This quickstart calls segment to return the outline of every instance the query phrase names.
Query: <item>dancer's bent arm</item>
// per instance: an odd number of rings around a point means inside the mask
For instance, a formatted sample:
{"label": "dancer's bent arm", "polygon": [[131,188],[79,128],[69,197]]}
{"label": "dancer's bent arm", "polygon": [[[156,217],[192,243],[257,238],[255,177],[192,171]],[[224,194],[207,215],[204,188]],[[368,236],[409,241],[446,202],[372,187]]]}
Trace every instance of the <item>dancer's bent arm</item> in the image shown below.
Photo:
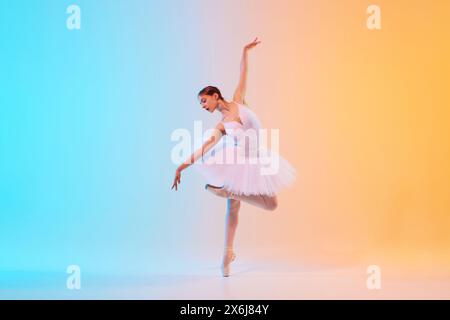
{"label": "dancer's bent arm", "polygon": [[176,172],[172,187],[176,190],[178,185],[181,181],[181,171],[182,171],[197,161],[201,157],[217,144],[221,138],[225,133],[225,129],[222,123],[216,125],[213,131],[213,133],[207,141],[197,150],[183,163],[176,169]]}

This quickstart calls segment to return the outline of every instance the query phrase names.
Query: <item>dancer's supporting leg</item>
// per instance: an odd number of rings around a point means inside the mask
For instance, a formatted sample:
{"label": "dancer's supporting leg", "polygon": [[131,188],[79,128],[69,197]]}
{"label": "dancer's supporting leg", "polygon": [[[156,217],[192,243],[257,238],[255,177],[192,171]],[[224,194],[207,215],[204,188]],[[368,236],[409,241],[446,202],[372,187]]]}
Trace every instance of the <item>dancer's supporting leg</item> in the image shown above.
{"label": "dancer's supporting leg", "polygon": [[238,215],[240,207],[240,201],[232,199],[227,199],[227,207],[225,233],[224,253],[223,257],[222,266],[222,272],[223,276],[229,276],[230,270],[230,264],[235,258],[235,254],[233,250],[234,239],[238,223]]}
{"label": "dancer's supporting leg", "polygon": [[238,222],[238,215],[240,207],[240,201],[233,199],[227,199],[227,211],[225,221],[226,219],[225,234],[225,241],[224,245],[225,249],[229,248],[233,248],[235,233],[237,228]]}

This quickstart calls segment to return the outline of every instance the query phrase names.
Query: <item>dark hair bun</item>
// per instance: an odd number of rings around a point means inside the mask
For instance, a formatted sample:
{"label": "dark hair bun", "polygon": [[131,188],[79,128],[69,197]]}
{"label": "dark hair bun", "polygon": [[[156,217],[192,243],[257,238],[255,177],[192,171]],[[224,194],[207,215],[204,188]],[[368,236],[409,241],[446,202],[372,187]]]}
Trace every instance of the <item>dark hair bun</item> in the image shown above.
{"label": "dark hair bun", "polygon": [[213,86],[208,86],[204,88],[198,93],[198,96],[203,95],[207,95],[211,96],[215,93],[217,93],[220,99],[224,100],[224,99],[220,91],[217,87]]}

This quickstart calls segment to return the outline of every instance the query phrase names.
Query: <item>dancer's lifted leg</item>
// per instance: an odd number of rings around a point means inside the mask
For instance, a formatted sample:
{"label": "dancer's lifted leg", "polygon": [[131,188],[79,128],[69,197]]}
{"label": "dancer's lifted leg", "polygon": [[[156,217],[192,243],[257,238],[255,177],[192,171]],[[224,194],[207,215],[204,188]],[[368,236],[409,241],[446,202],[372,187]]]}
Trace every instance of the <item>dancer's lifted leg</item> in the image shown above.
{"label": "dancer's lifted leg", "polygon": [[206,184],[205,189],[213,193],[218,196],[231,199],[240,200],[256,206],[266,210],[272,211],[277,208],[277,196],[261,195],[256,194],[252,195],[239,195],[232,193],[228,191],[222,187],[212,186],[214,185]]}

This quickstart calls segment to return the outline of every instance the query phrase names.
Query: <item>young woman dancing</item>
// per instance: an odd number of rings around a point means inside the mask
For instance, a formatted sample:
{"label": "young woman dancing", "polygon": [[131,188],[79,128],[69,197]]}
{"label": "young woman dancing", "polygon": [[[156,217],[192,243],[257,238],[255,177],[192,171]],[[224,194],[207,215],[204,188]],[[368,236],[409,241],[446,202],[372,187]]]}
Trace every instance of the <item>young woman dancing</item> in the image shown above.
{"label": "young woman dancing", "polygon": [[[238,223],[238,215],[240,207],[242,201],[266,210],[274,211],[278,206],[277,193],[283,188],[293,183],[296,172],[293,166],[281,156],[267,149],[263,149],[260,145],[259,131],[262,127],[257,116],[246,104],[245,98],[248,63],[248,51],[259,44],[258,37],[244,47],[240,67],[240,79],[231,101],[225,100],[217,87],[207,86],[198,93],[199,102],[203,108],[211,113],[217,110],[222,114],[222,120],[217,124],[208,140],[183,163],[176,170],[172,188],[176,190],[181,181],[181,172],[192,164],[203,174],[208,183],[204,188],[219,197],[226,198],[227,203],[224,252],[221,268],[223,277],[229,276],[231,263],[236,257],[233,248],[235,234]],[[233,142],[219,149],[217,144],[225,134],[229,136]],[[268,162],[277,164],[275,171],[267,168]],[[200,157],[203,161],[197,161]]]}

